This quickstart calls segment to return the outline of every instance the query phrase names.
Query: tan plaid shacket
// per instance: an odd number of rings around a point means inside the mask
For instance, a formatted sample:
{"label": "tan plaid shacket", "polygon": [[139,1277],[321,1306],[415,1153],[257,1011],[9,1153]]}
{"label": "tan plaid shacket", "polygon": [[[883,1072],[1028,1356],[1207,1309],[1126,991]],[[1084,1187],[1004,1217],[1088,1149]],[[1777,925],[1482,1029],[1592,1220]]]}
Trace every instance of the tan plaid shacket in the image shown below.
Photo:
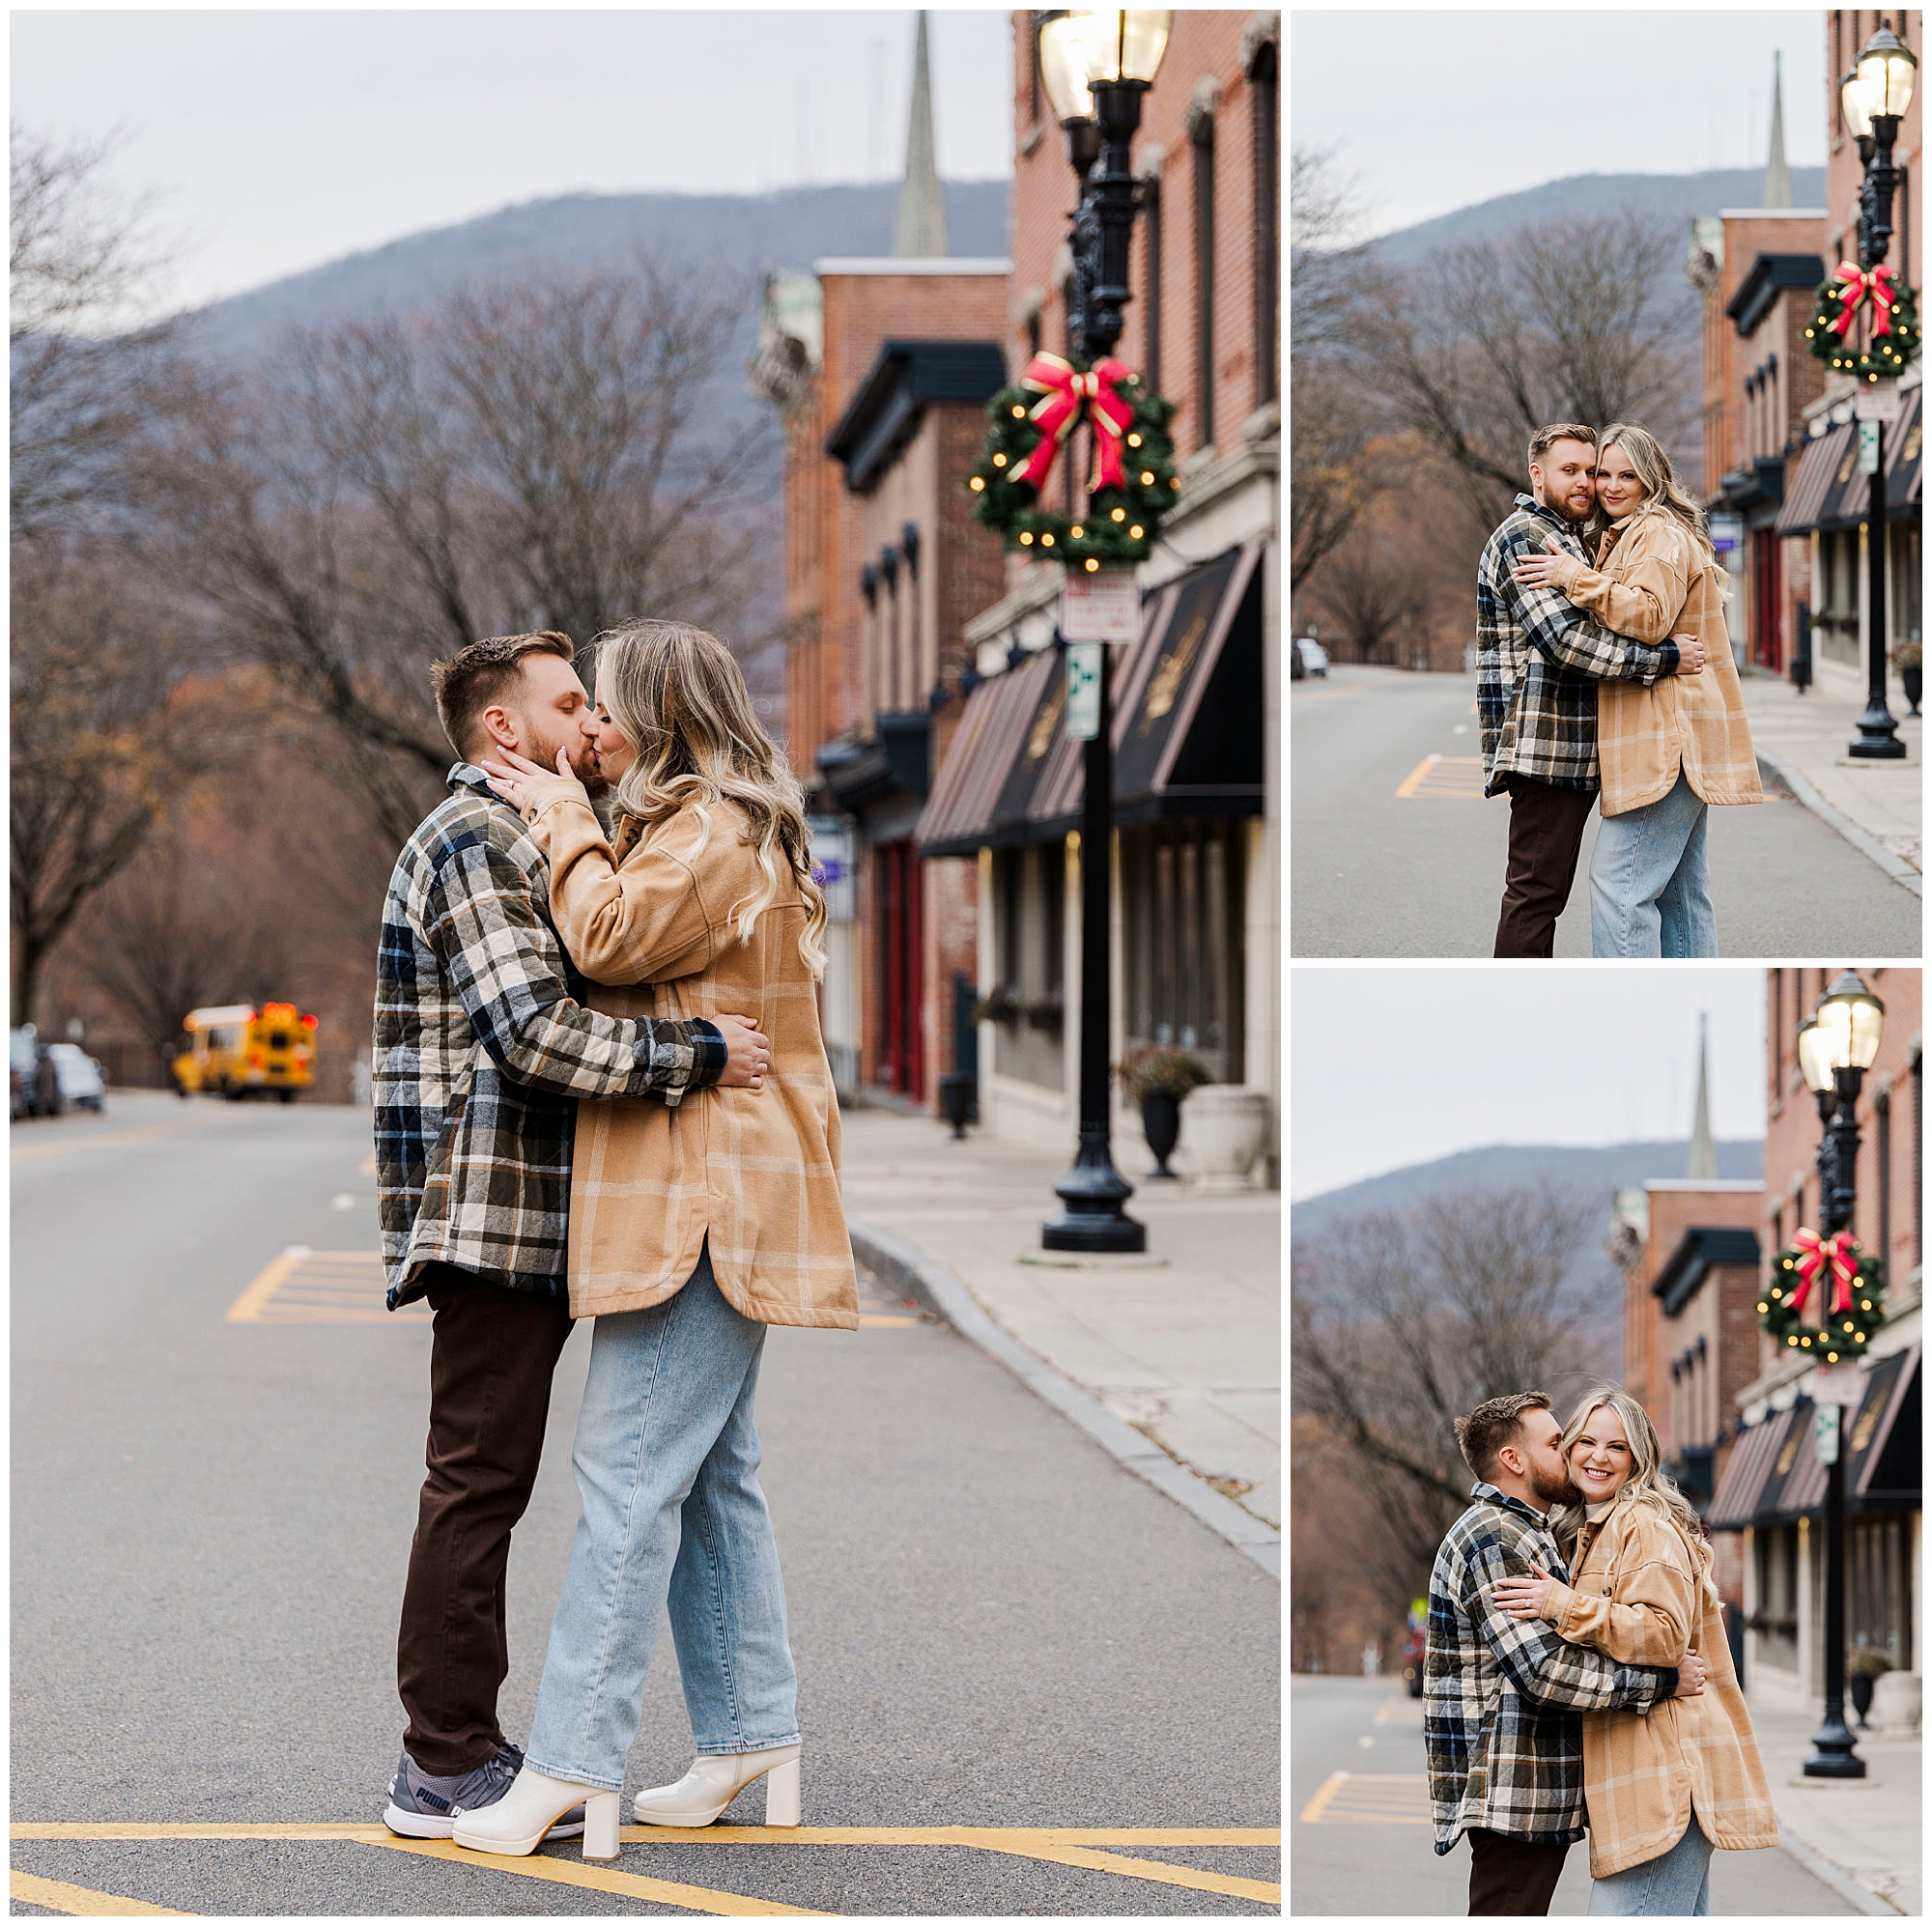
{"label": "tan plaid shacket", "polygon": [[1601,813],[1611,817],[1657,802],[1671,792],[1681,769],[1694,792],[1709,805],[1744,805],[1764,800],[1724,613],[1724,572],[1669,514],[1639,512],[1602,537],[1595,570],[1586,570],[1562,591],[1570,601],[1604,627],[1649,643],[1661,643],[1676,633],[1695,634],[1704,646],[1707,662],[1700,674],[1663,676],[1650,684],[1606,679],[1598,684],[1598,747],[1602,785]]}
{"label": "tan plaid shacket", "polygon": [[1551,1583],[1541,1613],[1563,1638],[1626,1664],[1676,1665],[1693,1643],[1707,1671],[1701,1696],[1662,1700],[1643,1715],[1620,1709],[1582,1715],[1585,1790],[1593,1878],[1601,1879],[1662,1855],[1681,1839],[1692,1816],[1719,1850],[1754,1850],[1778,1844],[1777,1824],[1749,1715],[1733,1668],[1720,1604],[1699,1572],[1690,1547],[1659,1500],[1648,1496],[1617,1501],[1603,1519],[1583,1525],[1570,1584]]}
{"label": "tan plaid shacket", "polygon": [[706,1241],[720,1290],[741,1315],[763,1323],[858,1328],[856,1272],[838,1186],[839,1115],[818,1020],[815,982],[798,952],[806,907],[788,877],[746,942],[740,942],[730,912],[764,887],[740,808],[727,801],[685,808],[644,836],[626,818],[612,846],[576,783],[538,784],[526,814],[550,864],[550,907],[560,937],[592,987],[591,1006],[612,1016],[749,1016],[772,1040],[763,1090],[714,1088],[689,1097],[676,1109],[595,1100],[580,1103],[572,1175],[568,1264],[571,1312],[577,1318],[641,1309],[672,1297],[692,1276]]}

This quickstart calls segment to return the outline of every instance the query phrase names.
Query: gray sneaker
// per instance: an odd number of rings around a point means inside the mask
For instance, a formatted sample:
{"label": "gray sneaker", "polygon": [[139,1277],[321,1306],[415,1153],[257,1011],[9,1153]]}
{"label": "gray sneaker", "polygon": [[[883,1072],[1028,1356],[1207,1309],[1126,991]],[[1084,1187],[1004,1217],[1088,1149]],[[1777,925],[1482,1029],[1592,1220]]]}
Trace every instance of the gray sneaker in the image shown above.
{"label": "gray sneaker", "polygon": [[[389,1829],[400,1836],[415,1838],[451,1838],[455,1820],[465,1811],[474,1811],[497,1802],[507,1794],[524,1761],[522,1750],[506,1742],[496,1755],[479,1768],[456,1777],[425,1774],[405,1750],[388,1788],[388,1804],[382,1818]],[[584,1808],[580,1804],[564,1815],[545,1836],[553,1839],[580,1837],[584,1829]]]}

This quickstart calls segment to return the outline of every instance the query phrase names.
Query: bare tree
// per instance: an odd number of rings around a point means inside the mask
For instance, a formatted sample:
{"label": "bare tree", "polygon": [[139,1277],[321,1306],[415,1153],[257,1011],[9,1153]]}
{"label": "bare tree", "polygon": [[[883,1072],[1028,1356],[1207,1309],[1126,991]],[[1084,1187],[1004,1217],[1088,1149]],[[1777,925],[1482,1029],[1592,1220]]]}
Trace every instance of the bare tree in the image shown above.
{"label": "bare tree", "polygon": [[1358,524],[1349,538],[1328,556],[1313,597],[1350,644],[1356,660],[1365,663],[1395,661],[1393,642],[1406,624],[1418,618],[1429,606],[1429,586],[1386,534],[1371,525]]}
{"label": "bare tree", "polygon": [[97,554],[14,544],[12,573],[13,653],[11,694],[10,830],[14,1022],[32,1020],[42,965],[83,903],[136,858],[180,765],[185,746],[165,734],[160,720],[175,673],[176,650],[163,624],[133,601],[124,572]]}
{"label": "bare tree", "polygon": [[406,833],[451,758],[428,699],[428,662],[484,634],[558,627],[582,641],[638,612],[673,613],[729,634],[753,595],[753,549],[764,536],[751,513],[770,477],[771,427],[762,417],[735,432],[711,421],[719,355],[744,291],[643,265],[638,272],[460,294],[414,320],[390,319],[293,337],[281,357],[246,384],[203,375],[178,428],[158,439],[149,475],[156,561],[236,658],[266,664],[354,744],[367,801],[391,834]]}
{"label": "bare tree", "polygon": [[1541,1185],[1445,1194],[1406,1212],[1367,1212],[1307,1240],[1296,1254],[1291,1290],[1293,1389],[1296,1415],[1314,1417],[1350,1461],[1385,1532],[1387,1575],[1406,1599],[1427,1573],[1440,1537],[1464,1503],[1471,1480],[1455,1442],[1454,1421],[1490,1397],[1516,1390],[1546,1389],[1560,1404],[1603,1371],[1607,1355],[1605,1325],[1577,1261],[1600,1225],[1602,1206],[1594,1200]]}
{"label": "bare tree", "polygon": [[10,162],[10,510],[13,534],[44,537],[123,499],[125,477],[121,457],[155,401],[151,379],[157,353],[172,333],[172,322],[148,318],[169,257],[152,236],[150,203],[120,201],[105,184],[104,172],[113,142],[63,145],[14,123]]}
{"label": "bare tree", "polygon": [[1527,487],[1523,448],[1534,429],[1551,420],[1574,419],[1598,427],[1618,419],[1642,421],[1668,446],[1684,446],[1695,420],[1695,300],[1667,272],[1679,242],[1675,228],[1653,217],[1628,211],[1588,219],[1545,221],[1509,238],[1439,250],[1409,272],[1369,268],[1356,280],[1358,312],[1376,323],[1344,335],[1359,376],[1385,396],[1392,424],[1414,431],[1453,463],[1468,503],[1490,526],[1504,519],[1515,494]]}

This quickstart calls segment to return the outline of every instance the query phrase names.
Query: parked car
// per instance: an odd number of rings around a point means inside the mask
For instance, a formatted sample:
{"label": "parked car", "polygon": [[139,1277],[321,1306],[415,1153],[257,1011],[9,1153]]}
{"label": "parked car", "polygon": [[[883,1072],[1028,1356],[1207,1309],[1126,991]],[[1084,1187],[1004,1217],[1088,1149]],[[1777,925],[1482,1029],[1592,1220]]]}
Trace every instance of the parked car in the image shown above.
{"label": "parked car", "polygon": [[60,1093],[66,1104],[98,1112],[103,1112],[106,1079],[103,1066],[74,1042],[57,1042],[46,1046],[46,1054],[52,1062]]}
{"label": "parked car", "polygon": [[1294,640],[1293,649],[1300,666],[1299,673],[1326,677],[1329,666],[1328,654],[1318,641],[1311,637],[1301,637]]}
{"label": "parked car", "polygon": [[1420,1699],[1424,1690],[1424,1670],[1426,1652],[1426,1631],[1420,1628],[1410,1631],[1404,1651],[1403,1671],[1407,1696]]}

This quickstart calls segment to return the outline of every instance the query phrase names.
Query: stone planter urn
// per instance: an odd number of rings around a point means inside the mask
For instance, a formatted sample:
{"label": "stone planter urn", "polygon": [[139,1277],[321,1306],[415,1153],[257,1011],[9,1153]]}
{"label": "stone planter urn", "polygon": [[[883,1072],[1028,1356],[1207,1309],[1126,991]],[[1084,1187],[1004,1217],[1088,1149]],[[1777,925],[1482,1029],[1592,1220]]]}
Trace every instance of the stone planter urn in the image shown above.
{"label": "stone planter urn", "polygon": [[1872,1721],[1879,1729],[1889,1732],[1916,1729],[1920,1725],[1922,1710],[1922,1677],[1914,1672],[1892,1671],[1881,1675],[1874,1683]]}
{"label": "stone planter urn", "polygon": [[1248,1177],[1264,1141],[1271,1104],[1266,1091],[1243,1086],[1209,1084],[1196,1089],[1187,1098],[1187,1135],[1197,1171],[1195,1189],[1206,1192],[1237,1191],[1248,1188]]}

